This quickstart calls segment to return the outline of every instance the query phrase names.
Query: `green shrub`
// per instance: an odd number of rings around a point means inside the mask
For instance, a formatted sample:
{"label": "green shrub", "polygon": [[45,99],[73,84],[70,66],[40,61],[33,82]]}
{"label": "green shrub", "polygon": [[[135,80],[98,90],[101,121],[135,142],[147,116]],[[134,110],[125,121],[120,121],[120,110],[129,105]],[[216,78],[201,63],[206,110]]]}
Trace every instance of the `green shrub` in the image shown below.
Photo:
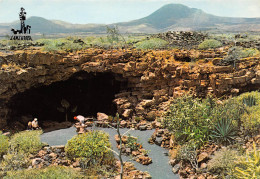
{"label": "green shrub", "polygon": [[68,41],[68,42],[64,44],[61,48],[63,50],[73,52],[71,51],[76,51],[80,50],[85,46],[80,45],[82,44],[71,42],[73,41]]}
{"label": "green shrub", "polygon": [[15,179],[19,178],[26,179],[67,179],[79,179],[88,178],[86,177],[85,177],[80,173],[74,169],[68,167],[60,166],[53,166],[42,169],[34,169],[17,171],[13,171],[7,172],[7,176],[4,177],[4,179]]}
{"label": "green shrub", "polygon": [[85,47],[84,44],[80,43],[76,43],[73,41],[77,41],[77,38],[75,37],[69,37],[65,39],[61,38],[62,39],[40,39],[36,41],[44,44],[43,49],[43,50],[48,52],[65,51],[77,51],[83,49]]}
{"label": "green shrub", "polygon": [[89,37],[85,37],[84,40],[85,43],[88,44],[95,40],[97,38],[93,36],[87,36]]}
{"label": "green shrub", "polygon": [[109,143],[109,138],[108,134],[101,131],[93,131],[83,134],[75,136],[70,140],[68,142],[65,147],[65,150],[68,157],[72,159],[75,158],[85,158],[89,160],[89,163],[94,164],[103,162],[107,162],[107,159],[110,158],[111,153],[109,149],[107,149],[111,147],[110,141]]}
{"label": "green shrub", "polygon": [[219,120],[223,119],[227,119],[231,120],[232,125],[237,128],[240,128],[241,124],[241,117],[246,111],[246,109],[244,105],[239,101],[235,98],[231,98],[223,102],[223,104],[217,105],[214,109],[211,115],[214,120],[215,125],[217,124]]}
{"label": "green shrub", "polygon": [[245,99],[247,99],[246,101],[250,98],[252,98],[253,102],[252,103],[256,105],[246,105],[246,111],[248,112],[243,113],[243,115],[241,117],[241,122],[244,129],[248,132],[252,134],[256,134],[259,133],[260,125],[260,92],[256,91],[254,92],[250,92],[244,93],[239,96],[236,98],[240,103],[244,104]]}
{"label": "green shrub", "polygon": [[182,160],[190,162],[193,168],[198,168],[197,154],[196,147],[195,145],[188,144],[184,144],[186,145],[180,146],[182,147],[178,150],[177,157],[178,160]]}
{"label": "green shrub", "polygon": [[130,135],[129,133],[127,140],[126,147],[128,147],[133,151],[137,150],[140,146],[142,146],[139,142],[138,144],[138,139],[136,137],[130,136]]}
{"label": "green shrub", "polygon": [[5,154],[8,152],[9,140],[7,136],[2,135],[2,133],[0,130],[0,158]]}
{"label": "green shrub", "polygon": [[10,149],[14,152],[16,152],[21,153],[19,152],[29,153],[33,154],[37,152],[42,148],[42,144],[40,138],[41,133],[42,135],[42,131],[40,130],[36,130],[32,131],[23,131],[15,134],[11,137],[10,142]]}
{"label": "green shrub", "polygon": [[248,149],[245,156],[241,156],[239,160],[236,163],[235,172],[234,170],[233,176],[238,179],[259,179],[260,177],[260,150],[256,148],[256,144],[254,142],[253,145],[253,151],[249,151]]}
{"label": "green shrub", "polygon": [[95,47],[108,48],[112,47],[111,46],[111,43],[109,42],[107,38],[103,37],[99,37],[99,38],[94,39],[90,44]]}
{"label": "green shrub", "polygon": [[216,40],[212,39],[207,39],[209,40],[204,40],[200,45],[199,43],[198,49],[204,49],[217,48],[222,46],[222,43]]}
{"label": "green shrub", "polygon": [[211,121],[211,117],[210,115],[215,105],[214,100],[210,98],[203,100],[198,99],[200,98],[194,98],[191,96],[184,96],[174,100],[172,105],[170,107],[169,111],[166,113],[162,122],[163,126],[167,128],[171,132],[173,132],[176,139],[178,143],[184,143],[188,141],[192,141],[197,144],[201,144],[209,140],[209,133],[213,126]]}
{"label": "green shrub", "polygon": [[241,59],[241,55],[242,51],[241,48],[237,47],[233,47],[229,48],[227,56],[220,62],[220,65],[226,66],[228,65],[232,65],[234,67],[236,66],[236,62]]}
{"label": "green shrub", "polygon": [[95,178],[94,176],[113,176],[117,170],[116,165],[116,161],[113,155],[108,155],[105,162],[102,162],[102,164],[98,163],[92,164],[89,158],[81,158],[80,161],[80,166],[83,170],[84,168],[84,174],[85,176],[89,176]]}
{"label": "green shrub", "polygon": [[256,100],[254,96],[249,95],[249,96],[243,98],[243,104],[249,107],[255,106],[256,104]]}
{"label": "green shrub", "polygon": [[247,49],[243,49],[241,53],[241,58],[243,58],[255,56],[259,54],[260,53],[259,50],[251,48],[245,48]]}
{"label": "green shrub", "polygon": [[38,40],[39,43],[43,43],[44,44],[43,49],[44,51],[51,52],[61,51],[61,46],[65,44],[64,41],[51,39],[42,39]]}
{"label": "green shrub", "polygon": [[145,50],[150,49],[160,49],[165,48],[168,44],[168,42],[164,40],[157,38],[150,38],[152,39],[142,41],[137,43],[136,46],[137,49],[141,49]]}
{"label": "green shrub", "polygon": [[22,152],[18,153],[9,153],[5,155],[4,156],[0,166],[2,171],[19,170],[23,169],[28,168],[30,162],[29,161],[27,154],[26,154]]}
{"label": "green shrub", "polygon": [[244,58],[258,55],[259,53],[260,52],[256,49],[244,49],[240,47],[231,47],[228,51],[228,53],[226,57],[221,61],[220,65],[233,65],[235,67],[237,61],[241,59],[242,58]]}
{"label": "green shrub", "polygon": [[209,161],[207,166],[208,166],[209,171],[223,175],[227,175],[227,174],[231,173],[234,168],[236,164],[235,162],[238,158],[238,152],[235,150],[233,150],[225,148],[218,151],[216,151],[213,156],[211,160]]}
{"label": "green shrub", "polygon": [[[239,129],[241,125],[241,118],[244,114],[246,112],[245,105],[244,105],[236,99],[231,99],[227,100],[220,104],[216,103],[214,98],[209,97],[206,99],[193,98],[192,96],[184,96],[174,100],[171,105],[168,111],[164,115],[162,121],[161,121],[163,126],[173,133],[177,142],[181,144],[191,141],[196,144],[200,145],[210,140],[213,136],[210,135],[213,129],[218,130],[225,133],[224,137],[222,132],[218,137],[214,136],[214,138],[223,139],[230,139],[229,137],[233,138],[233,133],[234,129]],[[229,124],[226,120],[229,119]],[[224,128],[221,128],[224,124]]]}
{"label": "green shrub", "polygon": [[141,122],[144,118],[141,116],[135,116],[134,118],[137,123]]}

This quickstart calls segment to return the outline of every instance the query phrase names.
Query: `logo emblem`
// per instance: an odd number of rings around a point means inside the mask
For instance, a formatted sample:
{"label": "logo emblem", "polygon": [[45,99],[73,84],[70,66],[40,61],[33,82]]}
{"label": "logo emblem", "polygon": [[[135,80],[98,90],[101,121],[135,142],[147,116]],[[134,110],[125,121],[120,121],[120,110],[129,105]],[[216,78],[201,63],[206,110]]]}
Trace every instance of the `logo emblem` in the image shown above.
{"label": "logo emblem", "polygon": [[21,6],[21,10],[19,14],[20,24],[20,29],[14,29],[12,28],[11,30],[13,34],[10,39],[11,40],[32,40],[31,36],[26,34],[30,34],[31,32],[31,27],[30,25],[26,25],[25,23],[26,17],[26,13],[24,8],[22,7]]}

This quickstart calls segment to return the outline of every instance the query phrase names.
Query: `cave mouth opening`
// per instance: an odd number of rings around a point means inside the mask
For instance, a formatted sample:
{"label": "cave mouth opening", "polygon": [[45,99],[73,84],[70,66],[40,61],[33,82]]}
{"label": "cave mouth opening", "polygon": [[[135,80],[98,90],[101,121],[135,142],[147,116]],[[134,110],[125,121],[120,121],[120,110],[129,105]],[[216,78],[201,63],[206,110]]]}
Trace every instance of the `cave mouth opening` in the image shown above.
{"label": "cave mouth opening", "polygon": [[174,57],[176,61],[187,62],[192,62],[192,59],[191,58],[187,56],[188,57],[180,57],[176,56]]}
{"label": "cave mouth opening", "polygon": [[[115,116],[117,109],[116,105],[113,102],[117,93],[127,91],[127,80],[120,75],[109,72],[107,73],[97,73],[77,72],[67,80],[53,83],[47,86],[41,86],[36,88],[32,88],[24,92],[17,94],[11,98],[8,104],[8,107],[10,111],[8,117],[10,122],[19,121],[23,121],[22,118],[29,119],[38,118],[40,125],[42,121],[48,121],[65,122],[65,112],[62,112],[62,106],[61,101],[66,100],[70,106],[67,111],[68,117],[68,121],[73,121],[73,116],[80,114],[81,115],[91,117],[91,116],[96,117],[97,112],[102,112],[110,115]],[[76,111],[74,113],[75,107]]]}

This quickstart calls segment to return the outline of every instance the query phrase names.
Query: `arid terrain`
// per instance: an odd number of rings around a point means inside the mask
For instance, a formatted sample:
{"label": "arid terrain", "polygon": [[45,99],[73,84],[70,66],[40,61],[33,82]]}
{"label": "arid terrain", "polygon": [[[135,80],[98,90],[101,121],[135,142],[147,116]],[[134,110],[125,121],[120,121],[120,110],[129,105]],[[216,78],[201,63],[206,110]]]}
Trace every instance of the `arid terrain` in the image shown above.
{"label": "arid terrain", "polygon": [[[0,125],[2,132],[0,136],[0,176],[6,178],[15,178],[19,176],[40,175],[53,177],[86,178],[86,176],[113,178],[120,178],[120,173],[126,178],[151,178],[152,176],[127,162],[122,173],[120,161],[113,153],[121,153],[129,157],[138,164],[153,167],[158,161],[149,156],[149,150],[156,150],[149,145],[157,145],[168,150],[168,160],[172,170],[160,178],[167,178],[169,173],[174,177],[187,178],[256,178],[260,176],[259,170],[260,122],[260,94],[258,90],[260,86],[260,39],[257,33],[225,34],[211,34],[199,32],[171,32],[149,35],[121,35],[117,28],[110,28],[104,36],[71,37],[51,39],[46,38],[28,42],[0,40]],[[28,121],[38,118],[40,127],[45,132],[71,127],[74,123],[73,116],[80,114],[89,118],[82,129],[78,124],[75,129],[80,133],[61,146],[50,146],[40,140],[41,130],[26,131]],[[134,136],[134,130],[131,134],[122,134],[122,138],[108,131],[118,127],[123,131],[127,129],[138,130],[142,136]],[[153,133],[147,142],[142,140],[151,129]],[[74,132],[67,131],[67,137]],[[102,132],[102,128],[110,133]],[[150,151],[153,157],[155,151]],[[48,136],[53,133],[44,133]]]}

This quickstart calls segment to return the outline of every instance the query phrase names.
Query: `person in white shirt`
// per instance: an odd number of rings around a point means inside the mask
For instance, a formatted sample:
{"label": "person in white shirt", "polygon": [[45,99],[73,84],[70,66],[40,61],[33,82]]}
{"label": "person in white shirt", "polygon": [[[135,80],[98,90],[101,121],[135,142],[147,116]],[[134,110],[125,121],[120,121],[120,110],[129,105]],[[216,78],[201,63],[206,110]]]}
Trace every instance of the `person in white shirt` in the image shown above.
{"label": "person in white shirt", "polygon": [[81,126],[84,126],[85,124],[85,117],[81,115],[77,115],[79,116],[75,116],[74,119],[74,120],[78,120]]}
{"label": "person in white shirt", "polygon": [[34,118],[34,119],[31,124],[32,126],[33,131],[34,130],[39,129],[38,121],[37,118]]}

